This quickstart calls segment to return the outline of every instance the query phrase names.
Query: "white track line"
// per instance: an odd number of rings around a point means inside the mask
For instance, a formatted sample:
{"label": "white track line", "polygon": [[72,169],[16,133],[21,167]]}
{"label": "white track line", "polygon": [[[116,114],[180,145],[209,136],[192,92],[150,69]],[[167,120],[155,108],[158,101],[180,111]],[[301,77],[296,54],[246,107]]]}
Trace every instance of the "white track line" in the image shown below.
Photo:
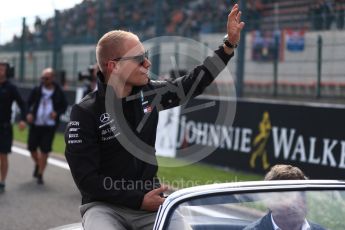
{"label": "white track line", "polygon": [[[48,158],[48,164],[49,164],[68,170],[70,170],[69,166],[66,162],[59,160],[51,158]],[[22,148],[16,146],[12,146],[12,152],[25,156],[30,157],[30,153],[29,151]]]}

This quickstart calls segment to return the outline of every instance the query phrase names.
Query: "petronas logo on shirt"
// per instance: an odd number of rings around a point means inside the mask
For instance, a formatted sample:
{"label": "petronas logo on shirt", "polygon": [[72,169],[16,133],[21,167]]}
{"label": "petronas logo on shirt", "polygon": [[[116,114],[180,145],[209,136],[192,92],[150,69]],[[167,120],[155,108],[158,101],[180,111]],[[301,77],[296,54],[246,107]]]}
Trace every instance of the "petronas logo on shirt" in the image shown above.
{"label": "petronas logo on shirt", "polygon": [[149,113],[153,112],[152,111],[152,109],[151,105],[147,105],[149,106],[144,107],[143,112],[144,110],[144,114]]}

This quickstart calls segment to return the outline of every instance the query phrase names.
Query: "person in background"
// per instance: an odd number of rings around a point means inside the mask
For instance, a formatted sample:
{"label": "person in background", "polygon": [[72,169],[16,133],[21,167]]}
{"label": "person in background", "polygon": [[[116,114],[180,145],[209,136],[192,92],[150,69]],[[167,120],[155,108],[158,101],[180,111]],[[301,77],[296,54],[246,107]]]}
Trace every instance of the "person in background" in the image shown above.
{"label": "person in background", "polygon": [[18,91],[17,87],[8,80],[10,68],[9,64],[4,62],[0,62],[0,193],[5,192],[5,181],[7,176],[9,165],[8,159],[8,155],[11,151],[13,136],[11,120],[12,110],[12,105],[15,100],[20,109],[21,113],[21,117],[18,126],[20,130],[25,129],[26,125],[25,121],[26,107],[24,102]]}
{"label": "person in background", "polygon": [[[274,197],[275,194],[272,195],[272,199],[266,203],[270,211],[264,216],[258,220],[243,229],[246,230],[326,230],[319,225],[310,222],[306,219],[307,211],[306,197],[304,192],[285,192],[283,193],[278,193],[279,197]],[[265,176],[264,180],[268,181],[275,180],[304,180],[308,179],[302,171],[297,167],[290,165],[280,164],[272,167],[268,173]]]}
{"label": "person in background", "polygon": [[304,180],[308,179],[302,171],[302,170],[297,167],[290,165],[283,164],[279,164],[274,166],[266,173],[264,180],[266,181],[275,180]]}
{"label": "person in background", "polygon": [[[58,84],[54,82],[54,72],[52,68],[47,68],[42,71],[41,82],[40,86],[36,87],[32,90],[28,99],[28,107],[29,111],[27,115],[27,122],[30,124],[28,140],[28,149],[35,164],[33,175],[37,180],[37,184],[43,184],[43,174],[46,167],[49,152],[51,152],[54,136],[59,123],[59,116],[64,113],[67,107],[67,101],[63,91]],[[39,147],[40,152],[37,151]]]}
{"label": "person in background", "polygon": [[95,65],[91,65],[88,70],[89,74],[88,76],[83,76],[79,75],[80,80],[82,80],[84,81],[83,90],[83,97],[97,89],[97,73],[99,70],[97,64],[93,64]]}

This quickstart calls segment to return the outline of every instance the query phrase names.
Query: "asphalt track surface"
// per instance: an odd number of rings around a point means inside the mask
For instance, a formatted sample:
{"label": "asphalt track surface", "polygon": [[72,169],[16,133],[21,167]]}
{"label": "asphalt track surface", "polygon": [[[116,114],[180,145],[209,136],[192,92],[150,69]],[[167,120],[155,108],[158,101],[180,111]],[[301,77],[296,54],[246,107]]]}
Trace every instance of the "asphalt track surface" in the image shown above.
{"label": "asphalt track surface", "polygon": [[0,195],[0,230],[44,230],[63,225],[80,222],[79,206],[81,200],[80,195],[74,183],[70,172],[66,163],[63,159],[55,159],[51,157],[44,176],[45,185],[38,185],[36,181],[32,176],[33,169],[34,165],[26,150],[14,147],[9,157],[9,171],[6,183],[6,191]]}

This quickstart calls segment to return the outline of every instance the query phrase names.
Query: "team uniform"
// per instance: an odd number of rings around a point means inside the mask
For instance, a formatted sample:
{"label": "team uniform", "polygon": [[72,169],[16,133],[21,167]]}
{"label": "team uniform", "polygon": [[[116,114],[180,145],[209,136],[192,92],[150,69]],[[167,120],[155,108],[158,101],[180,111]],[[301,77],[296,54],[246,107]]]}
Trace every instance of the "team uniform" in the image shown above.
{"label": "team uniform", "polygon": [[[75,182],[82,195],[82,203],[81,214],[84,215],[93,204],[97,204],[99,209],[105,211],[111,209],[118,214],[122,210],[123,219],[132,210],[134,217],[140,209],[144,195],[148,192],[160,186],[157,176],[157,165],[148,163],[145,159],[155,159],[155,150],[154,150],[159,111],[177,106],[185,102],[185,98],[181,97],[181,89],[186,96],[193,87],[192,97],[201,94],[204,90],[224,68],[233,55],[227,55],[222,46],[214,52],[213,56],[206,58],[202,65],[198,66],[189,74],[171,81],[155,81],[151,80],[143,87],[133,87],[131,94],[127,97],[122,99],[117,99],[114,94],[113,89],[105,84],[103,75],[99,72],[98,90],[89,94],[79,103],[73,106],[69,123],[66,129],[65,136],[66,147],[65,154]],[[114,96],[115,109],[114,114],[105,109],[108,101],[105,99]],[[135,156],[138,152],[142,156],[141,160]],[[144,143],[139,146],[135,146],[136,143]],[[192,85],[196,83],[196,88]],[[136,154],[131,154],[134,150]],[[154,216],[150,219],[154,221]],[[132,219],[127,218],[128,222]],[[93,214],[93,216],[101,216]]]}
{"label": "team uniform", "polygon": [[13,139],[12,127],[11,122],[12,107],[12,103],[15,101],[18,105],[20,109],[21,113],[21,120],[25,120],[26,113],[26,109],[25,104],[23,100],[18,91],[17,87],[10,82],[6,81],[2,84],[0,84],[0,141],[0,153],[7,154],[11,152],[11,148]]}

